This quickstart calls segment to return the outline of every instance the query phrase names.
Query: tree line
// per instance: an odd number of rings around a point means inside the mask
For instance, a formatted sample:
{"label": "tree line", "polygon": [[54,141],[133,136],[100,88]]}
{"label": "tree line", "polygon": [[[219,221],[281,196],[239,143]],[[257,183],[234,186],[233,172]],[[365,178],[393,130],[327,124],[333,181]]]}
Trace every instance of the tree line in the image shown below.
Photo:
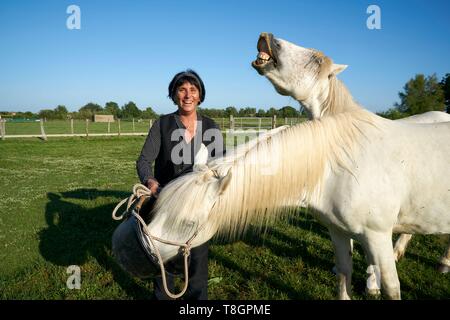
{"label": "tree line", "polygon": [[442,111],[450,113],[450,75],[448,72],[439,83],[436,74],[426,76],[422,74],[418,74],[404,85],[403,90],[399,94],[400,102],[394,104],[394,106],[386,111],[378,113],[380,115],[393,120],[430,111]]}
{"label": "tree line", "polygon": [[[83,106],[77,112],[69,112],[64,105],[59,105],[53,109],[44,109],[35,114],[31,112],[17,112],[12,116],[7,112],[0,112],[1,115],[13,118],[28,119],[40,118],[50,120],[83,119],[92,119],[94,115],[112,115],[117,119],[155,119],[160,116],[150,106],[143,110],[139,109],[134,102],[131,101],[121,107],[115,102],[107,102],[103,108],[98,104],[90,102]],[[199,113],[205,116],[213,118],[221,118],[233,116],[236,117],[271,117],[274,115],[284,118],[291,118],[303,116],[301,112],[290,106],[286,106],[279,109],[271,108],[266,111],[262,109],[256,110],[256,108],[249,107],[238,109],[232,106],[223,109],[215,108],[208,108],[198,107]]]}
{"label": "tree line", "polygon": [[[422,74],[418,74],[404,85],[403,91],[399,92],[400,103],[394,103],[394,106],[386,111],[377,113],[379,115],[391,119],[397,119],[430,111],[445,111],[450,114],[450,73],[447,73],[439,83],[436,74],[428,76]],[[12,117],[10,112],[0,112],[1,117],[23,118],[30,119],[36,118],[53,119],[91,119],[96,114],[105,114],[112,115],[117,119],[157,119],[159,116],[150,106],[143,110],[139,109],[135,103],[131,101],[120,107],[116,102],[109,101],[104,106],[91,102],[88,103],[75,112],[69,112],[64,105],[59,105],[53,109],[44,109],[35,114],[31,112],[17,112]],[[303,111],[298,110],[290,106],[285,106],[279,109],[273,108],[266,110],[247,107],[238,109],[234,106],[230,106],[225,108],[207,108],[199,107],[199,113],[212,118],[227,118],[231,116],[238,117],[271,117],[275,115],[281,118],[285,118],[306,117]]]}
{"label": "tree line", "polygon": [[158,117],[157,113],[150,107],[148,107],[144,110],[139,109],[135,103],[131,101],[121,107],[115,102],[106,102],[104,107],[96,103],[90,102],[83,106],[76,112],[68,112],[67,108],[61,105],[52,110],[48,109],[41,110],[38,114],[38,118],[55,119],[66,119],[70,118],[75,119],[91,119],[95,115],[113,115],[115,119],[129,119],[133,118],[154,119]]}
{"label": "tree line", "polygon": [[213,118],[229,118],[230,116],[237,117],[271,117],[275,116],[283,118],[295,118],[305,116],[302,112],[290,106],[285,106],[281,108],[277,109],[273,107],[267,110],[260,109],[256,110],[256,108],[248,107],[238,109],[233,106],[230,106],[224,109],[210,108],[205,108],[199,107],[198,109],[199,113],[208,117]]}

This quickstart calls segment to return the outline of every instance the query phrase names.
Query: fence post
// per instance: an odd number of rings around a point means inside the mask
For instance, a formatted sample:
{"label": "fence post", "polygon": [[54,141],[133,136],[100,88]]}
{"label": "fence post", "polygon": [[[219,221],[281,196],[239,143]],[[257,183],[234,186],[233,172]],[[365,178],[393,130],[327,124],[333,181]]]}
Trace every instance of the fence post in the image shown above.
{"label": "fence post", "polygon": [[110,121],[108,118],[108,135],[110,132]]}
{"label": "fence post", "polygon": [[222,131],[225,127],[225,121],[223,116],[222,119],[222,127],[221,125]]}
{"label": "fence post", "polygon": [[86,119],[86,137],[90,136],[89,135],[88,126],[89,119]]}
{"label": "fence post", "polygon": [[274,114],[272,118],[272,129],[275,129],[276,127],[276,115]]}
{"label": "fence post", "polygon": [[118,120],[118,134],[119,138],[121,134],[120,119],[118,119]]}
{"label": "fence post", "polygon": [[74,135],[74,122],[73,118],[70,119],[71,125],[71,134]]}
{"label": "fence post", "polygon": [[135,131],[135,123],[134,118],[132,118],[132,122],[133,134]]}
{"label": "fence post", "polygon": [[0,134],[2,138],[2,140],[5,140],[5,131],[4,120],[0,119]]}
{"label": "fence post", "polygon": [[258,131],[262,130],[261,129],[261,125],[262,119],[260,118],[258,118]]}
{"label": "fence post", "polygon": [[43,124],[44,120],[42,119],[40,119],[40,126],[42,139],[46,141],[47,139],[47,137],[45,133],[44,126],[44,122]]}
{"label": "fence post", "polygon": [[289,118],[285,117],[285,125],[288,125],[288,119]]}
{"label": "fence post", "polygon": [[230,130],[234,130],[234,119],[233,115],[230,115]]}

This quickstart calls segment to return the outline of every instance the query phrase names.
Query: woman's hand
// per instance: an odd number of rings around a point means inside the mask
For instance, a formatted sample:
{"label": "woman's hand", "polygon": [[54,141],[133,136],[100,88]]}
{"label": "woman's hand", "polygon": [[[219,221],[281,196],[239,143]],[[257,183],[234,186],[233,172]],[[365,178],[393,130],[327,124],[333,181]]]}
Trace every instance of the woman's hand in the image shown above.
{"label": "woman's hand", "polygon": [[159,189],[159,182],[156,180],[152,178],[149,178],[147,181],[147,186],[150,190],[153,196],[156,198],[158,197]]}

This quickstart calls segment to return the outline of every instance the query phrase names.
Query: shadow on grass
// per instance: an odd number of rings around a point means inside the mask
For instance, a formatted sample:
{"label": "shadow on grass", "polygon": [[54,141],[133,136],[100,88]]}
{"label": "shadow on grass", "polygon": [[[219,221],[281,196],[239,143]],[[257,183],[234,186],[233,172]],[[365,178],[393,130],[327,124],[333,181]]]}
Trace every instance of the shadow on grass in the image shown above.
{"label": "shadow on grass", "polygon": [[229,269],[239,272],[243,279],[259,278],[264,281],[273,288],[284,293],[291,299],[296,300],[294,299],[300,300],[305,299],[310,300],[315,298],[308,293],[308,292],[296,290],[293,286],[289,285],[287,281],[281,281],[277,279],[267,276],[264,271],[251,271],[245,268],[235,260],[231,258],[217,252],[212,249],[209,254],[211,258],[215,260],[223,266]]}
{"label": "shadow on grass", "polygon": [[[311,218],[300,213],[299,216],[293,217],[283,223],[300,229],[293,235],[283,232],[279,227],[273,226],[269,226],[262,230],[258,228],[250,226],[248,230],[244,234],[239,237],[239,240],[253,248],[263,247],[269,250],[271,255],[279,257],[279,261],[283,260],[288,261],[292,259],[299,258],[304,262],[306,268],[311,269],[321,269],[331,274],[331,270],[333,266],[333,252],[331,248],[323,248],[323,241],[331,241],[326,229]],[[284,280],[282,278],[269,276],[263,269],[256,266],[247,267],[243,266],[240,262],[232,257],[215,250],[211,250],[210,257],[226,268],[239,272],[243,279],[247,279],[256,278],[260,279],[275,290],[282,292],[290,299],[297,300],[308,300],[317,299],[306,290],[296,288],[290,284],[288,279]],[[311,244],[311,239],[307,240],[302,238],[301,235],[311,231],[315,236],[320,237],[321,244],[317,244],[315,253],[307,249]],[[219,239],[214,239],[212,244],[226,244],[227,241]],[[297,276],[301,277],[301,273]]]}
{"label": "shadow on grass", "polygon": [[111,213],[114,208],[115,204],[102,205],[90,209],[76,203],[80,200],[93,201],[101,197],[112,197],[120,199],[127,197],[129,193],[118,191],[91,189],[78,189],[70,192],[54,193],[48,193],[45,216],[48,227],[40,232],[40,252],[45,259],[56,265],[63,266],[76,265],[81,266],[88,261],[89,256],[95,258],[99,265],[112,273],[115,281],[130,297],[137,299],[149,299],[153,293],[141,285],[132,277],[120,268],[111,255],[111,244],[112,234],[119,223],[111,218]]}

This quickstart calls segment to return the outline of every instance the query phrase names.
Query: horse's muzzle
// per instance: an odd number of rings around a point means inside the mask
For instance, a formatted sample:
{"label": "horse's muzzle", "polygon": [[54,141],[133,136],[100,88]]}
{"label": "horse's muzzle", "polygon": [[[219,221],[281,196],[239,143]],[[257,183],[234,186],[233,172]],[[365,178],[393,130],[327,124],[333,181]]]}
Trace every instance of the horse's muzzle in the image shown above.
{"label": "horse's muzzle", "polygon": [[136,277],[144,279],[152,276],[159,271],[159,265],[157,257],[152,253],[150,245],[145,237],[139,222],[133,215],[131,215],[117,227],[112,236],[112,248],[113,254],[118,264],[127,272]]}
{"label": "horse's muzzle", "polygon": [[[145,235],[142,226],[134,215],[129,215],[126,220],[121,223],[114,232],[112,238],[112,248],[113,254],[117,262],[125,271],[138,278],[145,279],[160,273],[160,265],[157,257],[153,252],[147,237]],[[174,275],[183,274],[183,257],[181,249],[177,255],[165,264],[165,269],[167,273]]]}

